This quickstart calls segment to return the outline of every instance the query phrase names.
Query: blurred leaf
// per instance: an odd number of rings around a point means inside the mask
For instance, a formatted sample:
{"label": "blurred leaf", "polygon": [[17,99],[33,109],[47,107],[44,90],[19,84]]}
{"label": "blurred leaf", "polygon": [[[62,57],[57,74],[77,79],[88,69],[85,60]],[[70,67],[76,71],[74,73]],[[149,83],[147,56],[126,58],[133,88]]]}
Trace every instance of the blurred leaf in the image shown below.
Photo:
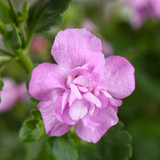
{"label": "blurred leaf", "polygon": [[33,117],[29,119],[24,122],[22,128],[20,130],[19,134],[19,138],[24,142],[31,142],[36,141],[43,137],[45,134],[45,130],[43,122],[41,116],[40,118],[40,113],[36,110],[32,110],[31,112],[32,116]]}
{"label": "blurred leaf", "polygon": [[28,7],[28,2],[25,2],[22,8],[22,15],[23,21],[26,21],[28,17],[28,12],[27,5]]}
{"label": "blurred leaf", "polygon": [[25,2],[22,8],[22,11],[17,13],[19,14],[18,19],[19,24],[22,24],[27,21],[28,17],[28,11],[27,6],[28,8],[28,2]]}
{"label": "blurred leaf", "polygon": [[[0,91],[1,91],[4,85],[3,81],[0,76]],[[1,101],[1,94],[0,96],[0,103]]]}
{"label": "blurred leaf", "polygon": [[41,113],[40,113],[39,109],[33,109],[31,110],[31,114],[34,118],[41,119],[42,119]]}
{"label": "blurred leaf", "polygon": [[0,33],[3,34],[6,32],[7,32],[7,30],[5,26],[1,20],[0,21]]}
{"label": "blurred leaf", "polygon": [[5,33],[3,37],[3,42],[4,44],[7,48],[18,49],[20,48],[22,44],[21,39],[19,35],[18,30],[14,24],[13,23],[12,28],[14,30]]}
{"label": "blurred leaf", "polygon": [[4,0],[0,0],[0,19],[3,23],[8,24],[12,22],[11,18],[10,17],[10,9],[8,5],[6,4]]}
{"label": "blurred leaf", "polygon": [[132,148],[130,144],[131,142],[131,138],[130,134],[126,131],[122,129],[123,127],[123,126],[122,122],[119,122],[116,126],[112,127],[102,138],[97,144],[96,144],[99,150],[101,156],[103,156],[103,159],[108,160],[129,160],[132,154]]}
{"label": "blurred leaf", "polygon": [[37,0],[31,7],[29,11],[28,26],[30,34],[31,33],[36,32],[40,32],[48,30],[51,26],[58,24],[61,22],[61,18],[60,14],[64,12],[67,7],[68,7],[69,3],[71,0]]}
{"label": "blurred leaf", "polygon": [[81,141],[81,142],[78,146],[78,155],[79,155],[78,159],[81,160],[103,160],[103,159],[100,154],[96,147],[96,145],[94,144],[83,141]]}
{"label": "blurred leaf", "polygon": [[44,143],[44,139],[41,139],[40,141],[32,143],[28,143],[24,146],[26,146],[26,155],[25,160],[33,160],[37,159],[37,158],[42,150]]}
{"label": "blurred leaf", "polygon": [[0,92],[2,89],[4,84],[2,79],[0,77]]}
{"label": "blurred leaf", "polygon": [[134,152],[133,156],[133,160],[159,160],[160,158],[160,154],[159,150],[160,146],[160,118],[154,118],[156,117],[151,118],[145,117],[147,118],[142,117],[144,118],[140,118],[136,119],[130,123],[129,127],[128,125],[130,131],[133,136],[133,148]]}
{"label": "blurred leaf", "polygon": [[77,148],[75,143],[67,133],[66,135],[59,137],[53,137],[49,139],[47,145],[48,145],[48,149],[51,154],[55,159],[60,160],[78,160],[78,153]]}

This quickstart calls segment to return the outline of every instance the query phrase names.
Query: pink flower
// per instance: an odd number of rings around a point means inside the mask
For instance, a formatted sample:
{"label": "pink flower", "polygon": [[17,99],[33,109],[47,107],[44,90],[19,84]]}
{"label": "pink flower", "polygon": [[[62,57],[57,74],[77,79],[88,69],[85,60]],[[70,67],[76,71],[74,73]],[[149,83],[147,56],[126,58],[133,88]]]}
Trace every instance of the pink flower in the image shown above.
{"label": "pink flower", "polygon": [[148,17],[159,19],[160,19],[160,0],[126,0],[133,8],[134,9],[134,13],[133,17],[131,21],[132,26],[136,28],[142,27],[141,26],[147,18]]}
{"label": "pink flower", "polygon": [[102,53],[101,41],[85,29],[68,29],[59,32],[56,37],[52,48],[51,53],[57,63],[58,64],[43,63],[34,68],[29,85],[29,92],[31,96],[41,101],[38,106],[39,109],[42,115],[46,131],[49,136],[62,136],[70,129],[72,125],[76,125],[76,132],[79,137],[86,141],[95,143],[106,133],[109,128],[118,122],[117,112],[118,108],[116,108],[122,104],[121,98],[122,99],[130,95],[133,91],[135,87],[134,72],[134,68],[126,59],[119,56],[111,56],[105,59]]}
{"label": "pink flower", "polygon": [[4,85],[2,89],[2,91],[0,91],[1,98],[0,107],[0,112],[4,112],[9,110],[15,105],[17,101],[23,100],[27,100],[28,98],[26,86],[26,84],[24,83],[17,85],[13,80],[8,78],[5,78],[3,79]]}
{"label": "pink flower", "polygon": [[30,48],[31,51],[37,53],[41,53],[45,52],[48,46],[48,42],[46,38],[42,36],[36,36],[32,41]]}

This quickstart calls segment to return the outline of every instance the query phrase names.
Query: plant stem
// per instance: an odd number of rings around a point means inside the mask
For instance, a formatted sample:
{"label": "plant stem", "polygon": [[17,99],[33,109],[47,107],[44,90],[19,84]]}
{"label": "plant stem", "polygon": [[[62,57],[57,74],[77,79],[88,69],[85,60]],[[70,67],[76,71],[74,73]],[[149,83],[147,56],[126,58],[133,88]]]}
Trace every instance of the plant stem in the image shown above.
{"label": "plant stem", "polygon": [[13,18],[16,25],[17,26],[18,26],[17,15],[17,13],[13,4],[12,0],[8,0],[9,5],[11,9]]}
{"label": "plant stem", "polygon": [[0,49],[0,51],[2,54],[7,55],[13,57],[13,54],[10,53],[2,49]]}
{"label": "plant stem", "polygon": [[29,56],[26,51],[22,51],[18,50],[17,52],[16,50],[16,53],[19,57],[19,61],[18,59],[19,64],[23,67],[27,74],[29,74],[33,67],[33,64]]}
{"label": "plant stem", "polygon": [[11,57],[7,56],[0,56],[0,61],[6,61],[11,59]]}

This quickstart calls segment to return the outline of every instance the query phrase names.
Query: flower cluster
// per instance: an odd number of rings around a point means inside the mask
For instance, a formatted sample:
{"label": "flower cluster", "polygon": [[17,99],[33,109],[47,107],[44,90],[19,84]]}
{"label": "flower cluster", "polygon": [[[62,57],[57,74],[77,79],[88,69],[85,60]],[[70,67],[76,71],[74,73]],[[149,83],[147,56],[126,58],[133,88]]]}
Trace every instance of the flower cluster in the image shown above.
{"label": "flower cluster", "polygon": [[124,58],[119,56],[110,56],[105,59],[102,50],[101,41],[85,29],[68,29],[59,32],[56,37],[52,48],[51,53],[57,63],[58,64],[43,63],[34,68],[31,75],[31,79],[29,85],[29,92],[31,96],[41,101],[38,106],[38,107],[42,115],[46,131],[49,136],[61,136],[70,130],[72,125],[76,125],[76,132],[79,137],[86,141],[95,143],[106,133],[109,128],[118,122],[117,112],[118,108],[123,102],[120,100],[130,95],[133,91],[135,87],[134,70],[133,66]]}
{"label": "flower cluster", "polygon": [[11,79],[9,78],[5,78],[3,79],[4,85],[1,92],[0,91],[1,97],[0,108],[0,112],[4,112],[10,110],[16,103],[17,102],[23,100],[27,100],[28,98],[27,90],[26,85],[25,83],[22,83],[18,85]]}
{"label": "flower cluster", "polygon": [[134,13],[133,18],[131,22],[132,24],[135,28],[139,28],[144,22],[147,17],[149,16],[153,18],[160,19],[160,0],[126,0],[133,8],[134,9]]}

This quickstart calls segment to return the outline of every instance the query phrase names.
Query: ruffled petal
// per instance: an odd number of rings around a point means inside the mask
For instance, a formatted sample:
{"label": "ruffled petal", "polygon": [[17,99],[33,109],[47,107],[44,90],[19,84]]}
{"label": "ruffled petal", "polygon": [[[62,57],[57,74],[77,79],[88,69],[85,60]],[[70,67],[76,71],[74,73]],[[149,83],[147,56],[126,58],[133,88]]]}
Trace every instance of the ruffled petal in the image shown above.
{"label": "ruffled petal", "polygon": [[135,81],[134,72],[134,68],[129,62],[129,61],[122,57],[118,56],[111,56],[107,58],[106,57],[105,70],[105,77],[104,82],[105,90],[112,96],[116,98],[122,99],[128,96],[132,93],[135,88]]}
{"label": "ruffled petal", "polygon": [[62,123],[57,119],[54,111],[54,107],[55,103],[53,101],[47,100],[49,101],[41,101],[38,106],[39,109],[42,115],[43,121],[45,126],[46,132],[49,136],[61,136],[68,132],[71,127],[71,125],[69,125]]}
{"label": "ruffled petal", "polygon": [[69,108],[68,103],[64,106],[63,111],[62,113],[63,96],[62,98],[62,96],[59,96],[56,101],[55,104],[54,109],[57,119],[61,122],[66,124],[73,125],[77,123],[77,121],[72,120],[69,114]]}
{"label": "ruffled petal", "polygon": [[94,86],[98,84],[101,79],[102,79],[104,75],[105,63],[105,59],[103,54],[99,52],[97,53],[96,53],[90,56],[87,61],[88,67],[90,71],[92,76],[92,81],[94,82],[92,82]]}
{"label": "ruffled petal", "polygon": [[29,85],[29,92],[31,96],[39,100],[45,100],[49,99],[51,94],[50,94],[53,88],[61,88],[65,89],[66,75],[66,71],[61,69],[58,65],[49,63],[43,63],[34,68],[31,75],[31,79]]}
{"label": "ruffled petal", "polygon": [[96,52],[102,52],[101,42],[100,40],[85,29],[67,29],[63,31],[61,31],[59,32],[56,37],[52,48],[51,53],[54,58],[58,64],[69,68],[74,68],[80,66],[81,66],[85,63],[89,56],[90,56]]}
{"label": "ruffled petal", "polygon": [[87,114],[88,110],[87,106],[86,105],[83,101],[76,100],[72,105],[69,110],[69,114],[72,119],[72,120],[76,121],[82,118]]}
{"label": "ruffled petal", "polygon": [[116,124],[117,124],[118,120],[117,113],[114,108],[110,107],[106,107],[108,108],[100,109],[96,108],[94,112],[93,116],[92,116],[89,114],[82,119],[76,126],[76,132],[79,137],[84,140],[88,142],[92,142],[95,143],[106,133],[109,128]]}

